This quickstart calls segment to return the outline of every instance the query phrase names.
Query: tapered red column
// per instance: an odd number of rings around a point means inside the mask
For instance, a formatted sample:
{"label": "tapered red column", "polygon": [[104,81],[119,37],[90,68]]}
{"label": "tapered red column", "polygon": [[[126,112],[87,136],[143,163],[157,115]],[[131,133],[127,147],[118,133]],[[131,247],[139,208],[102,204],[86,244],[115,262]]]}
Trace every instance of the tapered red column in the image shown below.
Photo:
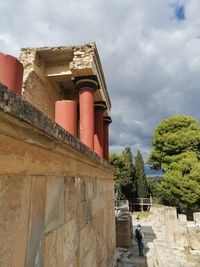
{"label": "tapered red column", "polygon": [[100,102],[95,102],[95,122],[94,139],[94,151],[101,157],[103,157],[103,144],[104,140],[103,131],[103,114],[106,109],[106,103],[103,101],[98,101]]}
{"label": "tapered red column", "polygon": [[109,125],[112,121],[110,117],[104,117],[103,120],[103,130],[104,138],[103,136],[104,141],[103,146],[103,155],[104,159],[109,160]]}
{"label": "tapered red column", "polygon": [[55,122],[59,124],[59,125],[70,133],[75,136],[77,136],[77,106],[76,101],[72,100],[64,100],[60,101],[57,101],[55,107]]}
{"label": "tapered red column", "polygon": [[23,74],[23,66],[20,62],[19,60],[12,56],[3,54],[0,53],[0,82],[19,95],[21,95],[22,88]]}
{"label": "tapered red column", "polygon": [[94,149],[94,91],[99,88],[99,86],[98,81],[96,76],[88,76],[86,77],[76,77],[74,81],[76,86],[79,91],[79,98],[80,118],[80,140],[92,150]]}

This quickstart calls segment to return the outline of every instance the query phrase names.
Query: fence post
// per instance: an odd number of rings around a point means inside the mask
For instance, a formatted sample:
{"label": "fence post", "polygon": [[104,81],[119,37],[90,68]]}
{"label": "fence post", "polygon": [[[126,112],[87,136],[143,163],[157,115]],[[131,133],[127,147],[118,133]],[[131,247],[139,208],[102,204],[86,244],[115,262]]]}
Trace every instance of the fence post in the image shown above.
{"label": "fence post", "polygon": [[141,211],[143,211],[143,198],[141,198]]}

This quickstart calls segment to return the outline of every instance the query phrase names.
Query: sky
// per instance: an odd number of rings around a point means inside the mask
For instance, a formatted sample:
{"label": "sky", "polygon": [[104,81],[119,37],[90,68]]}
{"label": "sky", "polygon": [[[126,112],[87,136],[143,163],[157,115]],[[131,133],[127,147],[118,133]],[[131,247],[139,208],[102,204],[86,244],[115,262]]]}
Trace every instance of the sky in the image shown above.
{"label": "sky", "polygon": [[154,130],[161,121],[175,114],[183,114],[192,116],[199,121],[200,115],[200,0],[92,0],[19,0],[0,0],[0,51],[19,57],[21,47],[59,46],[66,45],[79,45],[95,40],[100,56],[106,81],[112,104],[111,116],[113,121],[110,127],[110,152],[121,153],[126,146],[130,146],[134,156],[140,150],[145,161],[152,148],[151,144]]}

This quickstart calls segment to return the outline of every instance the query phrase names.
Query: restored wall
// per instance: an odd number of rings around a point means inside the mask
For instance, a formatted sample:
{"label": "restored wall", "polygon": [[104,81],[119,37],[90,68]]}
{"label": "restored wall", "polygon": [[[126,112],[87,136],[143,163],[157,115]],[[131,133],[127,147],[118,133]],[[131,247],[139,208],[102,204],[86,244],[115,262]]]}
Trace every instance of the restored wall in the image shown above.
{"label": "restored wall", "polygon": [[29,76],[24,85],[26,86],[26,90],[23,90],[23,94],[24,98],[41,111],[53,120],[55,120],[55,102],[59,100],[64,99],[63,98],[59,92],[48,83],[47,85],[44,80],[42,80],[34,71],[29,74]]}
{"label": "restored wall", "polygon": [[42,112],[54,121],[55,117],[55,102],[63,99],[63,94],[49,83],[45,75],[45,64],[42,59],[39,55],[35,53],[31,53],[28,51],[21,54],[20,59],[21,63],[24,65],[23,88],[22,93],[24,98]]}
{"label": "restored wall", "polygon": [[69,134],[20,97],[7,90],[4,86],[0,85],[0,141],[1,145],[0,162],[0,266],[8,267],[57,266],[80,267],[113,266],[115,254],[115,227],[114,204],[113,171],[112,167],[76,139]]}

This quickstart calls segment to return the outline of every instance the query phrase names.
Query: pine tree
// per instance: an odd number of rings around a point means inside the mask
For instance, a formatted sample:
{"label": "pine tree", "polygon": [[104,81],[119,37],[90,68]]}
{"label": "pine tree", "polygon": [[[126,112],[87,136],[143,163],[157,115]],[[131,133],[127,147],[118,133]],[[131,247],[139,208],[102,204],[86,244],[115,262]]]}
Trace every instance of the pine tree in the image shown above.
{"label": "pine tree", "polygon": [[144,198],[148,197],[148,186],[145,172],[144,167],[144,162],[141,154],[139,150],[135,158],[135,175],[136,179],[137,195],[140,198]]}
{"label": "pine tree", "polygon": [[199,209],[200,205],[200,129],[199,122],[192,117],[184,115],[175,115],[162,121],[156,128],[154,132],[154,137],[152,143],[154,147],[150,155],[148,162],[156,168],[160,167],[164,171],[164,175],[162,175],[161,180],[157,187],[157,191],[165,204],[173,206],[178,206],[185,209]]}

